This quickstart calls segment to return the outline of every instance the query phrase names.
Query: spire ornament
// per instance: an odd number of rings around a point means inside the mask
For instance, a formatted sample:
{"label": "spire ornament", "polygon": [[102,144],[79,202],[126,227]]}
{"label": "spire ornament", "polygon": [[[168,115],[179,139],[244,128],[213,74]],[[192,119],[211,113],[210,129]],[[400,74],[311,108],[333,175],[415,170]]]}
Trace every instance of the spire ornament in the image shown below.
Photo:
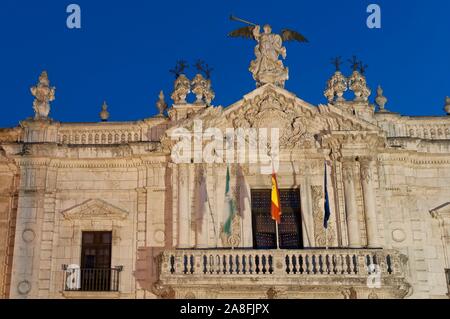
{"label": "spire ornament", "polygon": [[381,112],[387,112],[387,110],[385,108],[385,106],[388,101],[388,100],[383,94],[383,90],[381,86],[379,85],[377,89],[377,95],[375,99],[376,104],[378,105],[380,113]]}
{"label": "spire ornament", "polygon": [[348,84],[347,79],[340,71],[341,59],[342,58],[338,57],[332,60],[332,64],[335,66],[336,70],[334,74],[328,81],[326,90],[324,91],[324,95],[327,99],[329,103],[333,103],[334,101],[339,102],[345,101],[344,96],[343,98],[344,93],[348,90]]}
{"label": "spire ornament", "polygon": [[107,122],[109,120],[110,114],[108,111],[108,106],[105,100],[102,106],[102,111],[100,113],[100,117],[102,122]]}
{"label": "spire ornament", "polygon": [[168,106],[165,100],[165,96],[163,91],[161,90],[159,94],[159,98],[157,102],[156,101],[156,105],[159,111],[159,113],[158,117],[165,117],[164,112],[167,110]]}
{"label": "spire ornament", "polygon": [[50,83],[47,72],[43,71],[39,78],[38,84],[30,89],[32,94],[35,98],[33,104],[33,108],[35,112],[35,120],[44,120],[48,119],[48,116],[50,112],[50,102],[55,101],[55,93],[56,87],[50,87]]}

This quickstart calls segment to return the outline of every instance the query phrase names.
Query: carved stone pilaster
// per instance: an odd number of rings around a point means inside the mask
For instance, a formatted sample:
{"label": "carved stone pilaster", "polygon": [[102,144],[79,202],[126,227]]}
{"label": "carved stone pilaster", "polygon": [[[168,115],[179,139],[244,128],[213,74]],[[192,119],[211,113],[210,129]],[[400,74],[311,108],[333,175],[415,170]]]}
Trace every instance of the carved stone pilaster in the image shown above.
{"label": "carved stone pilaster", "polygon": [[314,231],[315,243],[317,247],[325,247],[330,245],[334,243],[335,237],[335,230],[333,224],[329,222],[328,231],[325,231],[324,226],[324,190],[323,186],[311,186],[312,202],[313,211],[314,227]]}
{"label": "carved stone pilaster", "polygon": [[366,221],[367,239],[367,243],[369,248],[376,248],[379,246],[378,237],[378,232],[376,210],[376,199],[375,190],[373,184],[373,165],[374,161],[373,158],[368,157],[364,157],[359,159],[360,163],[361,177],[361,181],[364,200],[364,205]]}
{"label": "carved stone pilaster", "polygon": [[189,196],[189,168],[187,164],[179,164],[178,167],[178,248],[190,248],[190,234],[191,224],[189,204],[190,203]]}
{"label": "carved stone pilaster", "polygon": [[359,222],[356,199],[354,180],[355,161],[351,159],[344,159],[343,164],[344,193],[345,197],[345,204],[348,230],[349,246],[352,248],[357,248],[361,247],[361,238]]}
{"label": "carved stone pilaster", "polygon": [[450,268],[450,203],[447,203],[430,211],[431,216],[439,222],[439,226],[441,234],[441,238],[443,249],[444,255],[444,259],[446,268]]}

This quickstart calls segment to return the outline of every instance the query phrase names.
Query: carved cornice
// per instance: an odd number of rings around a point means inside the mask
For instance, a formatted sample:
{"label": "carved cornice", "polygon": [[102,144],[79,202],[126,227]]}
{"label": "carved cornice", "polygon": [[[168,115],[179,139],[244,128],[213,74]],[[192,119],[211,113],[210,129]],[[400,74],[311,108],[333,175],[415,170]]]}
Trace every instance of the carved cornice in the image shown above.
{"label": "carved cornice", "polygon": [[448,202],[430,211],[431,216],[436,219],[440,221],[441,224],[445,223],[443,222],[449,223],[450,221],[450,202]]}

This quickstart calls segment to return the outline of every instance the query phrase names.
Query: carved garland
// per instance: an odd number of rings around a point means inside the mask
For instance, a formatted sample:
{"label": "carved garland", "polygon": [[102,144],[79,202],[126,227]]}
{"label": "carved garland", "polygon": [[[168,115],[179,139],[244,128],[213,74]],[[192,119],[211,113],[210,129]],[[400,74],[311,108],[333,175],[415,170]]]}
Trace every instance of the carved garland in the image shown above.
{"label": "carved garland", "polygon": [[327,234],[328,241],[326,238],[326,232],[324,228],[324,191],[323,186],[311,186],[313,209],[314,231],[315,236],[315,240],[316,246],[320,247],[324,247],[328,244],[329,246],[334,243],[335,235],[335,231],[333,223],[329,223]]}

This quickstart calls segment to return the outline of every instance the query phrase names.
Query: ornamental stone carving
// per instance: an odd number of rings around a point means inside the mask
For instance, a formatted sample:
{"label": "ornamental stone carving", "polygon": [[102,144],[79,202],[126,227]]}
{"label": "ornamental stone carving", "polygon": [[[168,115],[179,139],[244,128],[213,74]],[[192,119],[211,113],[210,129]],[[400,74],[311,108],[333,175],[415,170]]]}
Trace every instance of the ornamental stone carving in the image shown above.
{"label": "ornamental stone carving", "polygon": [[110,114],[108,111],[108,106],[106,102],[107,101],[105,101],[102,106],[102,111],[100,113],[100,117],[102,121],[103,122],[104,122],[108,121]]}
{"label": "ornamental stone carving", "polygon": [[382,112],[386,112],[385,108],[386,102],[387,104],[388,100],[383,94],[383,90],[381,86],[378,86],[377,91],[377,95],[375,101],[376,103],[379,107],[379,111]]}
{"label": "ornamental stone carving", "polygon": [[174,86],[174,90],[171,97],[175,104],[187,104],[186,99],[187,95],[191,92],[191,84],[188,78],[183,74],[181,74],[175,81]]}
{"label": "ornamental stone carving", "polygon": [[263,33],[260,32],[260,26],[255,26],[253,33],[254,38],[258,43],[255,48],[255,53],[256,59],[252,61],[249,69],[257,83],[257,87],[270,83],[280,87],[284,87],[286,81],[289,77],[289,73],[288,68],[284,67],[283,63],[279,58],[280,54],[285,59],[287,55],[286,49],[283,45],[283,41],[280,35],[272,33],[272,27],[265,24]]}
{"label": "ornamental stone carving", "polygon": [[374,159],[368,158],[360,158],[359,161],[360,161],[361,177],[363,181],[368,182],[373,180],[372,164],[373,160]]}
{"label": "ornamental stone carving", "polygon": [[152,287],[152,293],[162,299],[175,299],[176,295],[176,293],[172,286],[167,286],[162,284],[161,281],[157,281]]}
{"label": "ornamental stone carving", "polygon": [[285,96],[269,90],[265,95],[256,97],[256,98],[246,103],[239,109],[229,115],[229,119],[235,128],[264,128],[268,129],[279,128],[280,143],[280,147],[291,149],[297,147],[301,147],[308,148],[313,146],[315,142],[312,124],[315,120],[318,125],[319,119],[315,118],[312,111],[303,109],[294,105],[294,101]]}
{"label": "ornamental stone carving", "polygon": [[352,72],[352,74],[348,81],[349,86],[352,91],[354,92],[355,96],[355,101],[360,102],[367,102],[371,92],[367,85],[366,79],[361,73],[356,70]]}
{"label": "ornamental stone carving", "polygon": [[221,230],[221,235],[222,245],[225,247],[230,247],[235,248],[240,246],[241,238],[241,216],[238,215],[240,214],[235,214],[235,215],[232,221],[231,228],[231,234],[228,236],[224,231],[224,225],[222,225]]}
{"label": "ornamental stone carving", "polygon": [[161,90],[158,97],[159,97],[158,101],[156,103],[157,108],[159,111],[158,117],[164,117],[164,112],[167,110],[168,106],[165,100],[165,96],[163,91]]}
{"label": "ornamental stone carving", "polygon": [[205,79],[201,74],[197,74],[193,80],[191,84],[192,86],[192,91],[196,96],[196,104],[202,104],[207,103],[205,104],[210,105],[215,96],[215,94],[211,87],[211,80],[209,79]]}
{"label": "ornamental stone carving", "polygon": [[448,114],[446,115],[450,115],[450,97],[446,97],[445,106],[445,112]]}
{"label": "ornamental stone carving", "polygon": [[329,103],[333,103],[335,101],[340,102],[345,100],[343,97],[344,93],[348,90],[348,84],[347,79],[340,71],[336,71],[334,74],[328,81],[326,91],[325,89],[324,94],[327,99]]}
{"label": "ornamental stone carving", "polygon": [[89,200],[85,202],[70,209],[66,210],[61,213],[65,219],[69,220],[88,219],[95,219],[102,218],[122,220],[128,217],[128,213],[121,209],[101,200],[95,199],[93,200]]}
{"label": "ornamental stone carving", "polygon": [[354,161],[349,159],[345,159],[342,163],[343,175],[343,179],[348,182],[350,182],[354,180],[354,169],[353,171],[354,165]]}
{"label": "ornamental stone carving", "polygon": [[39,78],[39,83],[31,88],[31,92],[35,99],[33,103],[33,108],[35,112],[35,120],[43,119],[47,119],[50,111],[50,102],[55,101],[55,88],[50,86],[50,82],[48,78],[48,75],[46,71],[43,71]]}
{"label": "ornamental stone carving", "polygon": [[313,207],[314,232],[315,238],[315,242],[317,247],[324,247],[332,245],[334,242],[334,227],[332,223],[329,223],[328,230],[329,231],[325,231],[324,226],[324,190],[323,186],[311,186],[312,201]]}

